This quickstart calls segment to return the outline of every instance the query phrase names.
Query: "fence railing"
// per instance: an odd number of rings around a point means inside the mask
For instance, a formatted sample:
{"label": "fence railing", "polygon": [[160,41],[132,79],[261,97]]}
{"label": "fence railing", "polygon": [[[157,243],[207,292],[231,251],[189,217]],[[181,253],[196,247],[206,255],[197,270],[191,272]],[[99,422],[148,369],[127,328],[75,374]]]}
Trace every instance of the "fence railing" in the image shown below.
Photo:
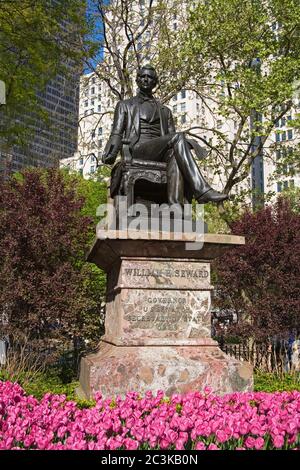
{"label": "fence railing", "polygon": [[219,344],[221,349],[227,354],[241,361],[249,361],[255,368],[271,372],[288,372],[292,370],[298,370],[294,362],[291,348],[284,343],[276,344],[255,344],[251,347],[245,344],[231,344],[220,342]]}

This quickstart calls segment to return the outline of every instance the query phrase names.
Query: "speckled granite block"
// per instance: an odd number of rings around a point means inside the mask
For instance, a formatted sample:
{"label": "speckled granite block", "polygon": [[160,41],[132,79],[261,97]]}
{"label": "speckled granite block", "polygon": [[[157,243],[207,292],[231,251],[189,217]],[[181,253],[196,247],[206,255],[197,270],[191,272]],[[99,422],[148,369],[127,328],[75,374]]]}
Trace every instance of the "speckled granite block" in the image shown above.
{"label": "speckled granite block", "polygon": [[[179,256],[186,253],[178,241],[174,250],[171,240],[159,240],[159,248],[152,250],[154,241],[143,239],[142,254],[132,251],[132,244],[127,244],[127,240],[114,239],[108,240],[99,240],[94,246],[89,259],[108,272],[105,331],[96,354],[83,358],[81,363],[79,395],[89,398],[97,391],[101,391],[104,397],[123,395],[134,389],[142,394],[148,390],[156,391],[162,388],[168,396],[175,392],[185,392],[202,389],[208,385],[217,393],[221,394],[237,391],[247,391],[253,388],[252,368],[248,363],[238,361],[222,352],[215,341],[211,337],[211,303],[210,260],[229,248],[242,243],[242,237],[230,237],[206,236],[202,256],[198,252],[194,258]],[[108,260],[104,256],[109,252],[103,248],[110,247]],[[155,256],[150,255],[154,250]]]}
{"label": "speckled granite block", "polygon": [[217,394],[224,394],[236,391],[244,391],[251,390],[253,385],[252,374],[252,367],[247,363],[240,362],[224,354],[218,347],[208,346],[181,346],[119,347],[102,342],[98,353],[87,357],[83,359],[80,379],[81,387],[85,397],[91,397],[96,391],[100,391],[104,397],[112,397],[118,395],[124,396],[129,391],[137,391],[142,395],[148,390],[155,392],[163,389],[168,396],[174,393],[185,393],[190,391],[203,390],[207,386],[211,387]]}

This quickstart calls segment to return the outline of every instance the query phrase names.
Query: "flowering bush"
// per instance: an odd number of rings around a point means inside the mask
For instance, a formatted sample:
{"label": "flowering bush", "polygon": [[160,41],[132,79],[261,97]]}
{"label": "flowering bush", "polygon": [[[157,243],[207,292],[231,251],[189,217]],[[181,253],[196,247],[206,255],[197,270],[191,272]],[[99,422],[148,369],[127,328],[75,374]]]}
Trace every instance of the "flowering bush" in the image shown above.
{"label": "flowering bush", "polygon": [[39,401],[32,396],[27,396],[19,385],[8,382],[0,382],[0,449],[76,449],[80,450],[153,449],[242,450],[247,449],[298,449],[300,438],[300,392],[277,392],[272,394],[262,392],[234,393],[220,397],[216,396],[207,388],[204,393],[196,392],[181,395],[175,394],[170,398],[165,398],[161,390],[155,396],[149,391],[141,398],[137,392],[129,392],[124,400],[120,398],[103,400],[99,393],[95,395],[96,402],[93,408],[79,409],[76,402],[66,400],[66,395],[55,395],[47,394]]}

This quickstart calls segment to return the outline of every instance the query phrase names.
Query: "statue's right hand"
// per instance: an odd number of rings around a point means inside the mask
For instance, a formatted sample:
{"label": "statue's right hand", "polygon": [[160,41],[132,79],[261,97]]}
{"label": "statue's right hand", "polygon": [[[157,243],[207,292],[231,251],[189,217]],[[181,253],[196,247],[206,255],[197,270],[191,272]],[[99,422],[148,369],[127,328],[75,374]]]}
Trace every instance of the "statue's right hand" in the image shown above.
{"label": "statue's right hand", "polygon": [[112,165],[115,161],[116,160],[116,156],[110,154],[106,155],[108,154],[103,154],[102,157],[102,162],[105,164]]}
{"label": "statue's right hand", "polygon": [[119,151],[120,143],[120,137],[118,136],[111,136],[108,142],[107,143],[102,156],[102,163],[110,165],[114,163],[117,157]]}
{"label": "statue's right hand", "polygon": [[117,154],[116,153],[114,147],[114,145],[109,142],[108,143],[105,149],[104,150],[102,157],[102,162],[105,164],[112,164],[115,162]]}

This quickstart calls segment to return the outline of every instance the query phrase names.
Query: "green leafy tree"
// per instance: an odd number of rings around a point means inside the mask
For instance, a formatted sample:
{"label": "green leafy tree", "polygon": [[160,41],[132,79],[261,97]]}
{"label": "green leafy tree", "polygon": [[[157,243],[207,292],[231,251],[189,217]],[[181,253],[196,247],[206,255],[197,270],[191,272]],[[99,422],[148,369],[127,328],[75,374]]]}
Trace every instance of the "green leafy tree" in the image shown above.
{"label": "green leafy tree", "polygon": [[[298,0],[213,0],[192,2],[187,27],[164,55],[171,65],[174,56],[179,56],[184,68],[188,66],[191,79],[186,87],[194,90],[201,99],[203,106],[210,115],[210,121],[195,124],[190,130],[191,134],[199,133],[201,139],[210,150],[206,163],[207,168],[216,175],[222,175],[223,188],[226,193],[230,193],[236,185],[247,180],[253,160],[264,152],[264,158],[272,157],[274,148],[270,146],[269,136],[275,132],[277,121],[290,115],[299,86],[300,70],[300,42],[299,25],[300,5]],[[226,122],[232,123],[231,130],[223,130]],[[294,125],[298,124],[295,118]]]}
{"label": "green leafy tree", "polygon": [[[251,192],[249,176],[253,161],[263,153],[265,159],[274,157],[275,148],[270,137],[279,131],[275,125],[282,119],[292,117],[289,121],[296,129],[299,125],[296,107],[300,81],[300,45],[299,22],[300,6],[298,0],[221,0],[180,2],[175,0],[139,3],[133,0],[107,2],[102,0],[91,0],[89,12],[90,17],[102,20],[94,22],[96,35],[103,60],[97,65],[87,60],[88,65],[107,85],[111,94],[111,105],[115,100],[126,99],[135,93],[134,79],[137,66],[149,61],[157,68],[160,78],[157,95],[165,104],[182,89],[194,91],[200,100],[200,107],[197,119],[177,127],[200,139],[209,151],[204,165],[207,173],[220,180],[225,192],[233,194],[237,206],[246,201]],[[107,113],[112,113],[113,106],[98,113],[99,121],[95,120],[95,130]],[[225,205],[224,218],[230,222],[232,216]]]}
{"label": "green leafy tree", "polygon": [[[92,44],[87,35],[89,29],[85,14],[85,0],[57,0],[53,1],[45,0],[2,0],[0,8],[0,79],[6,83],[6,104],[0,104],[0,136],[2,147],[7,148],[13,144],[24,144],[30,136],[32,123],[37,119],[47,120],[47,114],[42,106],[38,95],[44,90],[47,83],[58,74],[68,76],[70,63],[77,65],[79,73],[83,66],[83,58],[92,52]],[[21,114],[22,120],[17,119]]]}

